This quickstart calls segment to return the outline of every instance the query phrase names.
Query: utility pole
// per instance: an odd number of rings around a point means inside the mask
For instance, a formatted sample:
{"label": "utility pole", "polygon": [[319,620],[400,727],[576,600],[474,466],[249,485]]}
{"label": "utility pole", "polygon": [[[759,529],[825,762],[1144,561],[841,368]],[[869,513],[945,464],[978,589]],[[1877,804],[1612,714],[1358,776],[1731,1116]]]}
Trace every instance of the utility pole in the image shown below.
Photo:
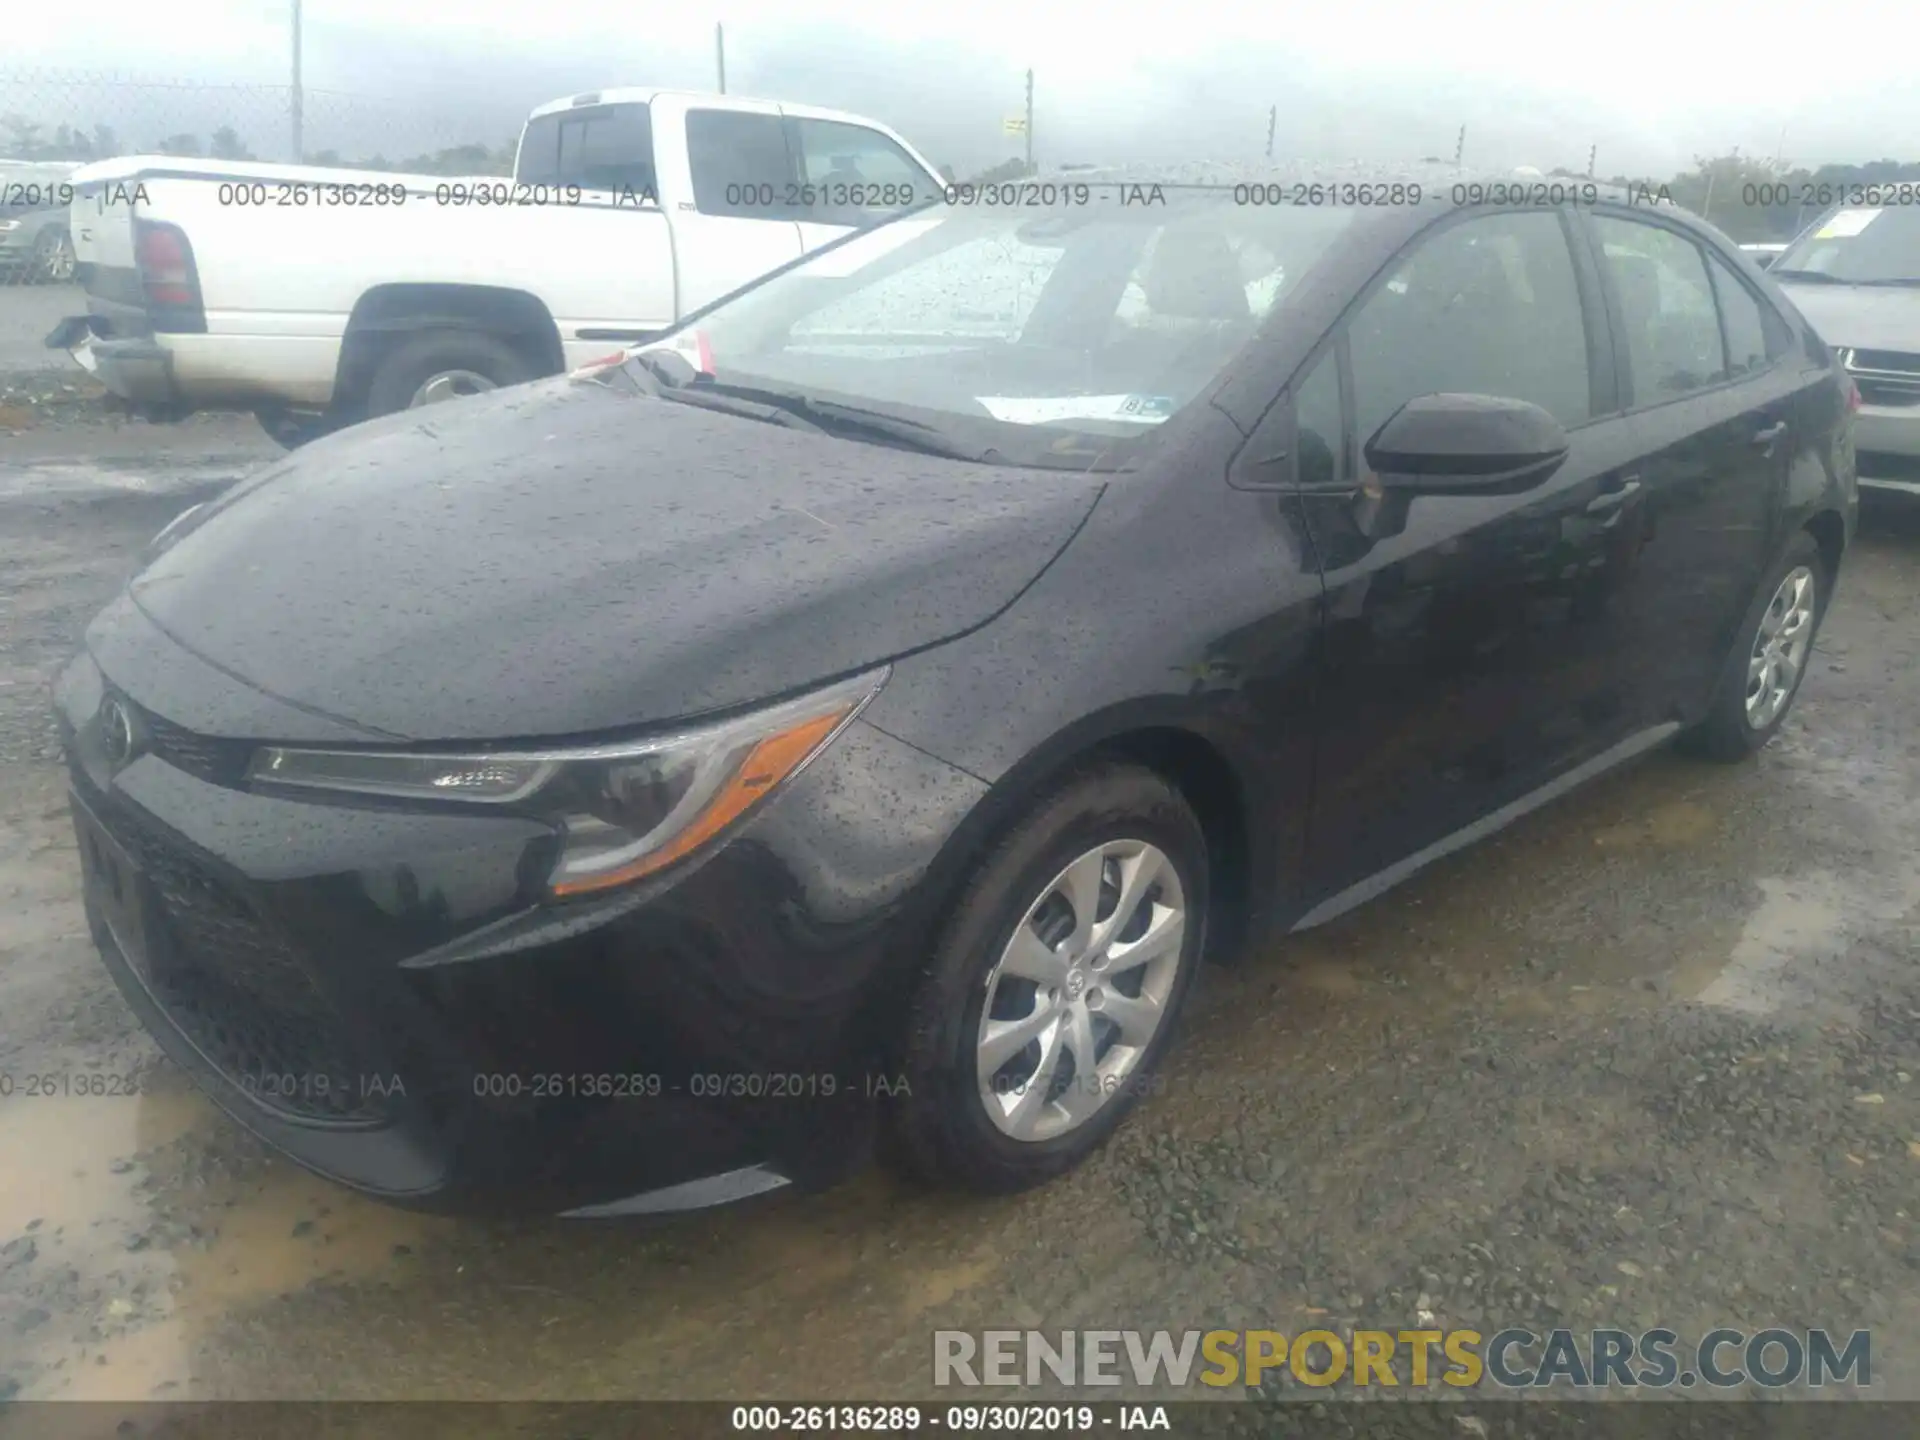
{"label": "utility pole", "polygon": [[1270,161],[1273,157],[1277,119],[1277,105],[1270,107],[1266,149],[1266,158]]}
{"label": "utility pole", "polygon": [[1026,160],[1026,173],[1031,176],[1034,172],[1034,74],[1032,69],[1027,69],[1025,78]]}
{"label": "utility pole", "polygon": [[292,161],[296,164],[302,163],[304,157],[303,140],[302,34],[301,0],[292,0],[292,37],[290,113]]}
{"label": "utility pole", "polygon": [[1463,161],[1466,126],[1462,125],[1458,134],[1454,159],[1454,164],[1457,168],[1462,165]]}
{"label": "utility pole", "polygon": [[1595,177],[1597,157],[1597,143],[1590,148],[1589,162],[1587,172],[1587,178],[1591,180]]}
{"label": "utility pole", "polygon": [[715,29],[717,79],[719,93],[725,94],[727,90],[724,48],[724,28],[722,23],[717,22]]}

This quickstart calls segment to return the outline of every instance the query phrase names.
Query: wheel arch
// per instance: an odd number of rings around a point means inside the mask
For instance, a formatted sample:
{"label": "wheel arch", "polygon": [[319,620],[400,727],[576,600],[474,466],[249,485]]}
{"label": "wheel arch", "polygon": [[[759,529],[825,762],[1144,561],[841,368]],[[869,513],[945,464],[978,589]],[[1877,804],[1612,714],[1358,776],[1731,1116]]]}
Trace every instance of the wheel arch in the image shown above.
{"label": "wheel arch", "polygon": [[530,292],[506,287],[453,284],[396,283],[371,287],[355,303],[344,333],[336,369],[333,408],[357,413],[378,363],[394,344],[425,331],[448,329],[476,330],[504,341],[522,354],[539,375],[555,375],[566,368],[559,327],[544,303]]}
{"label": "wheel arch", "polygon": [[1826,571],[1826,577],[1830,590],[1838,575],[1847,542],[1845,521],[1837,510],[1823,509],[1810,516],[1800,528],[1813,537],[1819,548]]}
{"label": "wheel arch", "polygon": [[1206,960],[1225,963],[1238,956],[1259,928],[1252,919],[1253,878],[1262,862],[1252,821],[1254,787],[1248,766],[1236,759],[1233,746],[1206,728],[1174,716],[1138,713],[1128,708],[1084,719],[1047,740],[998,778],[946,841],[928,874],[928,900],[915,924],[922,939],[939,934],[979,856],[1032,809],[1036,798],[1066,782],[1076,773],[1107,763],[1134,764],[1166,779],[1193,810],[1208,843],[1210,910]]}

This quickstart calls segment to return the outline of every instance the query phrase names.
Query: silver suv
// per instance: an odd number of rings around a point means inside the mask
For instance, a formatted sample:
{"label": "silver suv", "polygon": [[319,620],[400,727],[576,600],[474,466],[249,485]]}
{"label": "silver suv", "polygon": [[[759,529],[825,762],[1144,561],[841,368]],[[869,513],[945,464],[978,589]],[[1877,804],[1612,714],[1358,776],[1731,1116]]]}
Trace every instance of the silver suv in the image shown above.
{"label": "silver suv", "polygon": [[1836,350],[1861,395],[1855,431],[1859,486],[1920,494],[1920,206],[1838,207],[1802,233],[1767,269],[1826,342]]}

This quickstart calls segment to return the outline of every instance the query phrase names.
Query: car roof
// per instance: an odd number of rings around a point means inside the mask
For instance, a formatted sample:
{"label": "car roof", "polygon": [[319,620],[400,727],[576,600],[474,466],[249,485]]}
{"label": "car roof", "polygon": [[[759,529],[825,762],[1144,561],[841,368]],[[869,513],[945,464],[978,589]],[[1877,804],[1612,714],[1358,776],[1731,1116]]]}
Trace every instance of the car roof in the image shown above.
{"label": "car roof", "polygon": [[[1459,204],[1457,187],[1466,187],[1476,205],[1506,195],[1521,203],[1614,203],[1653,209],[1646,193],[1584,176],[1542,174],[1529,168],[1505,171],[1459,166],[1443,161],[1368,162],[1360,161],[1206,161],[1105,165],[1079,164],[1042,171],[1027,181],[994,182],[1007,184],[1042,183],[1159,187],[1168,193],[1228,190],[1244,185],[1278,186],[1290,193],[1296,186],[1419,186],[1419,203],[1378,205],[1381,210],[1422,209],[1430,213]],[[1660,213],[1679,215],[1697,223],[1699,219],[1669,202],[1659,203]],[[1325,204],[1308,190],[1301,201],[1279,196],[1279,204]]]}

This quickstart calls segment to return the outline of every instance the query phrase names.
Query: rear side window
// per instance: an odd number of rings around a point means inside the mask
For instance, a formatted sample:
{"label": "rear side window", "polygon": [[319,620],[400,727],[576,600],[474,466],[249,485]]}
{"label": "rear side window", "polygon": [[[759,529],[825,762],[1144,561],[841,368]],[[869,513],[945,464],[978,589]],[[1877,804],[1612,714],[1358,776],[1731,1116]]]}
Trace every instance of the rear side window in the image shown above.
{"label": "rear side window", "polygon": [[516,166],[516,178],[523,184],[577,186],[592,190],[630,191],[636,199],[655,200],[657,195],[650,111],[644,104],[617,104],[557,112],[532,119],[525,129]]}
{"label": "rear side window", "polygon": [[1657,404],[1724,381],[1728,377],[1714,293],[1702,252],[1694,242],[1672,230],[1603,215],[1594,222],[1602,243],[1603,261],[1619,299],[1626,335],[1635,405]]}
{"label": "rear side window", "polygon": [[828,223],[864,224],[932,197],[934,184],[898,145],[875,130],[848,123],[799,118],[791,122],[798,145],[804,182],[816,191],[811,197],[803,196],[803,218]]}
{"label": "rear side window", "polygon": [[1767,367],[1770,358],[1769,331],[1761,304],[1727,264],[1708,251],[1708,264],[1723,323],[1729,374],[1734,377],[1755,374]]}
{"label": "rear side window", "polygon": [[784,123],[778,115],[692,108],[686,117],[689,157],[696,209],[706,215],[790,221],[791,190],[795,173]]}

